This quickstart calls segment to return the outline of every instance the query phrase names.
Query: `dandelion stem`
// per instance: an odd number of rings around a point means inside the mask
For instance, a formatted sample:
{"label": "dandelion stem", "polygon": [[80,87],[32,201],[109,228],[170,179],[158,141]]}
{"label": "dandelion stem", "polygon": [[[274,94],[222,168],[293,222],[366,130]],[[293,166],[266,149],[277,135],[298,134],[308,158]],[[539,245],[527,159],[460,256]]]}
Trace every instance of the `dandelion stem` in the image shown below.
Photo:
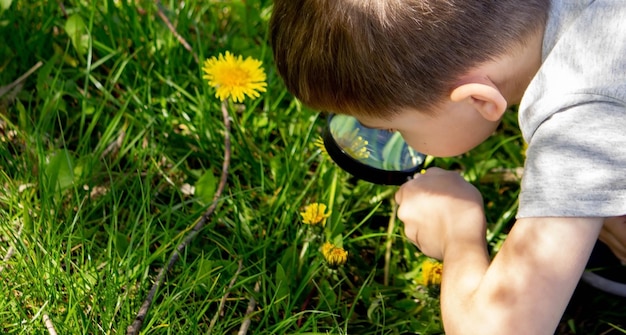
{"label": "dandelion stem", "polygon": [[[338,175],[337,169],[333,169],[333,177],[331,185],[328,203],[328,207],[331,214],[335,212],[334,209],[334,204],[336,195]],[[326,219],[325,217],[323,224],[327,242],[332,240],[333,229],[332,225],[326,225]]]}
{"label": "dandelion stem", "polygon": [[302,266],[304,262],[306,254],[307,253],[311,238],[310,229],[306,229],[305,241],[304,242],[299,256],[298,265],[298,275],[300,275],[301,274]]}

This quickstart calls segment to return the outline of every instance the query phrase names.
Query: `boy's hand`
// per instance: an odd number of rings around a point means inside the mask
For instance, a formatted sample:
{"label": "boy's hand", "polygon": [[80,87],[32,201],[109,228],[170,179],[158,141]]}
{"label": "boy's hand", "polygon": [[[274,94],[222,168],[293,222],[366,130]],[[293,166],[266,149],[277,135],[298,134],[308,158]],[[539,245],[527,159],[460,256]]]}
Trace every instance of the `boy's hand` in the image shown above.
{"label": "boy's hand", "polygon": [[485,245],[486,226],[483,208],[483,200],[477,189],[462,178],[458,173],[430,167],[427,172],[404,184],[395,195],[396,201],[399,205],[398,212],[398,218],[404,222],[406,235],[425,255],[442,260],[448,243],[468,243]]}
{"label": "boy's hand", "polygon": [[611,217],[605,219],[599,235],[599,239],[606,244],[620,261],[624,264],[626,264],[626,216],[621,216],[617,217]]}

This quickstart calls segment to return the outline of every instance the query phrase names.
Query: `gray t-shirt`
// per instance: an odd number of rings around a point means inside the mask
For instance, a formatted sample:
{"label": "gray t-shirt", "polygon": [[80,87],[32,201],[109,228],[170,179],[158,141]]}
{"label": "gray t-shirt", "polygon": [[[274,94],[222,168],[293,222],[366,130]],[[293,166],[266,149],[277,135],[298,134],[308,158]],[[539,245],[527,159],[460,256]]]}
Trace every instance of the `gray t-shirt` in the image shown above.
{"label": "gray t-shirt", "polygon": [[626,0],[553,0],[551,11],[544,36],[542,55],[542,66],[525,93],[519,109],[519,121],[524,138],[529,144],[522,185],[518,218],[556,216],[602,217],[626,214]]}

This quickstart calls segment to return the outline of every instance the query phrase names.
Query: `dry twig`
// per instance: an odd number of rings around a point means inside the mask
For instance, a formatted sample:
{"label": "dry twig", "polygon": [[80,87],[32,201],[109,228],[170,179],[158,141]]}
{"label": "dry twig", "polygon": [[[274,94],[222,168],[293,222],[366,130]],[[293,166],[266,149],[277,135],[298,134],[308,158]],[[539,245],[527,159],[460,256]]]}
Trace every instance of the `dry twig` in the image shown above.
{"label": "dry twig", "polygon": [[[196,223],[193,228],[176,248],[176,250],[172,253],[165,266],[160,270],[135,319],[131,325],[127,327],[127,335],[137,334],[141,328],[144,320],[155,296],[157,290],[163,281],[166,274],[173,265],[180,258],[180,254],[197,235],[202,229],[216,208],[218,203],[219,198],[224,190],[228,174],[228,170],[230,163],[230,121],[227,108],[227,104],[224,100],[222,104],[222,110],[225,128],[226,128],[224,142],[225,146],[224,159],[220,181],[211,205],[200,219]],[[155,0],[156,5],[159,17],[164,21],[170,31],[178,40],[192,55],[197,63],[200,63],[198,57],[189,44],[176,30],[174,26],[163,12],[161,5],[160,0]]]}
{"label": "dry twig", "polygon": [[68,15],[64,5],[62,1],[58,0],[57,0],[57,4],[58,4],[61,11],[65,19],[66,17],[67,19]]}
{"label": "dry twig", "polygon": [[181,43],[185,49],[191,53],[196,63],[200,63],[199,59],[197,55],[193,50],[189,43],[179,34],[174,26],[164,12],[163,12],[160,0],[155,0],[155,2],[157,9],[158,16],[162,19],[167,26],[170,31],[177,39]]}
{"label": "dry twig", "polygon": [[[244,320],[238,332],[238,335],[246,335],[247,332],[251,322],[251,314],[253,313],[256,306],[256,302],[254,296],[252,296],[249,301],[245,316],[244,315]],[[254,288],[254,292],[257,293],[260,291],[260,281],[257,281]]]}
{"label": "dry twig", "polygon": [[43,314],[43,318],[44,324],[50,335],[57,335],[54,325],[51,320],[47,314]]}
{"label": "dry twig", "polygon": [[210,323],[209,329],[207,333],[211,334],[219,316],[223,316],[223,311],[225,303],[232,288],[242,268],[242,260],[239,260],[239,263],[238,268],[235,274],[231,280],[227,288],[225,293],[220,302],[220,304],[216,313]]}
{"label": "dry twig", "polygon": [[518,168],[506,169],[508,168],[497,169],[493,169],[479,180],[479,182],[485,184],[498,182],[504,184],[519,184],[521,180],[524,170],[523,166]]}
{"label": "dry twig", "polygon": [[227,101],[223,101],[221,106],[225,128],[224,143],[224,160],[222,166],[222,171],[219,184],[210,206],[201,218],[197,222],[192,229],[178,245],[166,264],[159,272],[155,281],[151,289],[145,299],[133,323],[127,329],[127,335],[133,335],[138,333],[142,326],[144,320],[155,296],[157,290],[163,281],[166,274],[177,261],[180,257],[181,253],[198,234],[202,229],[216,208],[220,197],[225,187],[229,169],[231,153],[230,145],[230,121],[227,106]]}
{"label": "dry twig", "polygon": [[5,86],[0,86],[0,97],[6,94],[11,91],[17,87],[38,69],[44,64],[40,61],[39,61],[25,73],[13,82],[12,83]]}

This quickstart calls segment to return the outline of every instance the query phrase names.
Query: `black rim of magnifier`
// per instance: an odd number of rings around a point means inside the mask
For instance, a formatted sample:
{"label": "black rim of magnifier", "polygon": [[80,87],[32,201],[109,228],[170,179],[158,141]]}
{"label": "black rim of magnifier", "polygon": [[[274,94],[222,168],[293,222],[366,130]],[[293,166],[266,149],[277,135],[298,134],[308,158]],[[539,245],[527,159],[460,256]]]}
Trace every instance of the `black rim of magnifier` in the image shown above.
{"label": "black rim of magnifier", "polygon": [[353,158],[343,150],[337,143],[332,135],[330,128],[330,123],[334,115],[330,113],[327,117],[327,124],[323,136],[323,140],[325,148],[331,158],[339,167],[348,172],[355,177],[373,183],[383,185],[401,185],[414,176],[417,172],[423,168],[423,162],[414,168],[403,170],[383,170],[364,164]]}

